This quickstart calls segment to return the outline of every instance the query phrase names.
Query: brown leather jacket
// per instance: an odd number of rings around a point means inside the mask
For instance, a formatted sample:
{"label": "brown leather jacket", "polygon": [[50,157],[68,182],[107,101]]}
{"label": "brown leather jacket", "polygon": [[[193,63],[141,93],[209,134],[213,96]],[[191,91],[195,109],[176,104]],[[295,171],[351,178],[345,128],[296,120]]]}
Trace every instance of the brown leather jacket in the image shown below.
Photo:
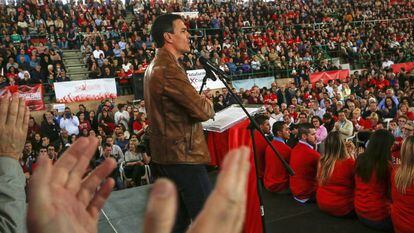
{"label": "brown leather jacket", "polygon": [[200,164],[209,162],[210,158],[201,123],[213,117],[215,113],[211,104],[204,98],[199,95],[188,79],[185,71],[175,58],[173,54],[162,48],[157,50],[156,56],[146,70],[144,80],[144,96],[148,118],[150,122],[150,146],[152,161],[159,164]]}

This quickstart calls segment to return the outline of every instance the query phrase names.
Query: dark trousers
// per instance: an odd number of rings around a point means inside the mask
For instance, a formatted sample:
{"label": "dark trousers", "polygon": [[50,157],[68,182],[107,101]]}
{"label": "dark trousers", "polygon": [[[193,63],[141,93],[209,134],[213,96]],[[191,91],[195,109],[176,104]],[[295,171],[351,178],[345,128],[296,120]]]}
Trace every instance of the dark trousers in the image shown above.
{"label": "dark trousers", "polygon": [[392,221],[390,217],[387,217],[386,219],[379,221],[372,221],[364,218],[360,216],[358,216],[359,220],[365,225],[373,229],[378,231],[389,232],[393,232],[393,225]]}
{"label": "dark trousers", "polygon": [[189,165],[185,164],[169,165],[161,165],[157,164],[154,166],[158,176],[167,178],[173,181],[177,187],[179,199],[179,203],[176,221],[174,226],[173,233],[181,233],[185,232],[190,224],[196,217],[201,210],[205,202],[211,191],[212,187],[204,165]]}
{"label": "dark trousers", "polygon": [[124,167],[124,169],[126,177],[131,178],[132,178],[136,186],[141,185],[141,178],[145,173],[145,167],[143,166],[137,165],[135,166],[128,166]]}

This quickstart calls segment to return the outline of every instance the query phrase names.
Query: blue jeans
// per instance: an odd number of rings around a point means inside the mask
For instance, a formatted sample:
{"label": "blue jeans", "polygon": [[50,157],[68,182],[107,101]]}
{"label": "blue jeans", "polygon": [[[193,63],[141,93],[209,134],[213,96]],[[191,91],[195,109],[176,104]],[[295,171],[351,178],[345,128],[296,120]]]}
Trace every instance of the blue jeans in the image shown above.
{"label": "blue jeans", "polygon": [[374,221],[366,219],[362,217],[358,216],[358,218],[360,221],[360,222],[369,227],[373,229],[378,231],[389,232],[393,232],[393,224],[391,218],[392,217],[388,217],[383,220],[379,221]]}
{"label": "blue jeans", "polygon": [[212,187],[204,165],[189,165],[185,164],[169,165],[165,165],[155,164],[156,169],[155,169],[159,176],[168,178],[174,182],[178,189],[179,203],[176,221],[174,226],[173,233],[182,233],[186,231],[192,220],[194,220],[202,208],[212,189]]}

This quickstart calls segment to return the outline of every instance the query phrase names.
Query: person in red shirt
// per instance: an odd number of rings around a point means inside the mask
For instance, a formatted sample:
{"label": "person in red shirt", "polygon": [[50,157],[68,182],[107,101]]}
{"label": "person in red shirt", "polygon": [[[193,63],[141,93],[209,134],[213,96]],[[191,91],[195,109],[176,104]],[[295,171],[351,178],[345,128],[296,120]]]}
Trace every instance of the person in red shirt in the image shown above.
{"label": "person in red shirt", "polygon": [[292,149],[290,163],[291,167],[296,174],[290,178],[290,188],[293,195],[294,199],[301,203],[305,203],[314,201],[317,184],[316,176],[317,174],[317,167],[319,162],[320,154],[314,150],[314,146],[316,142],[316,133],[315,129],[313,125],[309,123],[299,124],[298,135],[299,141],[297,145]]}
{"label": "person in red shirt", "polygon": [[339,133],[337,131],[329,133],[325,141],[325,152],[321,157],[318,169],[318,185],[316,193],[316,200],[319,208],[323,211],[334,216],[342,217],[343,216],[352,215],[354,207],[354,193],[355,159],[350,155],[348,153],[344,142],[341,138]]}
{"label": "person in red shirt", "polygon": [[[265,188],[272,192],[283,192],[289,188],[289,175],[286,170],[282,163],[270,146],[267,146],[265,153],[265,168],[263,180]],[[286,162],[289,162],[291,153],[291,148],[285,143],[290,137],[290,132],[289,128],[285,122],[279,121],[273,124],[272,129],[274,137],[272,141],[272,144]]]}
{"label": "person in red shirt", "polygon": [[404,142],[401,151],[401,163],[393,172],[391,176],[391,193],[393,202],[391,206],[391,216],[394,227],[394,231],[400,233],[412,233],[414,229],[414,182],[414,136],[409,136]]}
{"label": "person in red shirt", "polygon": [[376,89],[383,90],[390,86],[390,84],[388,80],[386,80],[384,75],[382,73],[380,76],[379,74],[379,78],[375,83],[375,85]]}
{"label": "person in red shirt", "polygon": [[356,161],[355,182],[355,194],[354,201],[355,211],[360,221],[367,226],[376,230],[385,231],[390,231],[392,228],[392,224],[390,216],[390,199],[388,195],[389,182],[391,167],[391,148],[394,142],[394,137],[389,131],[381,129],[376,131],[370,136],[367,147],[365,152],[358,157]]}
{"label": "person in red shirt", "polygon": [[[266,148],[268,145],[266,141],[260,133],[256,130],[254,133],[255,147],[255,155],[257,162],[258,178],[263,178],[264,171],[265,167],[265,154]],[[268,117],[262,114],[259,114],[255,116],[256,123],[257,122],[261,129],[265,134],[266,135],[270,135],[270,130],[271,128]]]}

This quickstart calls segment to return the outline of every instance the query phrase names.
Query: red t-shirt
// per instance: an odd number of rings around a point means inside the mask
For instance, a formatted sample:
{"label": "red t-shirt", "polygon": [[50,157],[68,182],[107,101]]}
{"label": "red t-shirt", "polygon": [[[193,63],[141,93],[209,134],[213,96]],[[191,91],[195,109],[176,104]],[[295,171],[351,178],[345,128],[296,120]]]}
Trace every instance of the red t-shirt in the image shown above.
{"label": "red t-shirt", "polygon": [[353,158],[349,158],[341,161],[336,161],[333,171],[331,175],[328,179],[325,184],[319,184],[317,189],[316,196],[317,203],[320,209],[334,216],[343,216],[349,214],[354,208],[354,189],[355,185],[354,181],[355,173],[355,161]]}
{"label": "red t-shirt", "polygon": [[[282,163],[275,153],[273,151],[270,146],[267,146],[265,153],[265,168],[264,175],[263,179],[265,188],[272,192],[279,192],[285,190],[289,187],[289,175]],[[291,154],[291,148],[284,143],[274,140],[273,139],[272,144],[275,148],[280,154],[285,161],[289,163]]]}
{"label": "red t-shirt", "polygon": [[296,198],[301,199],[306,199],[314,197],[317,185],[316,177],[317,173],[317,168],[320,156],[318,152],[306,145],[300,142],[292,149],[290,163],[291,167],[296,174],[290,178],[290,188],[292,193]]}
{"label": "red t-shirt", "polygon": [[355,196],[354,198],[355,210],[358,215],[366,219],[373,221],[381,221],[385,219],[390,216],[390,201],[387,196],[389,179],[380,182],[377,178],[375,171],[371,174],[371,178],[368,183],[364,183],[360,177],[356,175],[355,178]]}
{"label": "red t-shirt", "polygon": [[405,194],[400,193],[396,188],[395,183],[395,172],[393,172],[391,178],[391,188],[392,198],[393,202],[391,206],[391,216],[394,227],[395,232],[402,233],[414,233],[414,184],[408,187]]}
{"label": "red t-shirt", "polygon": [[259,178],[263,178],[264,171],[265,167],[265,155],[266,147],[268,146],[266,141],[260,133],[256,130],[254,133],[255,145],[256,152],[257,166],[258,174]]}

